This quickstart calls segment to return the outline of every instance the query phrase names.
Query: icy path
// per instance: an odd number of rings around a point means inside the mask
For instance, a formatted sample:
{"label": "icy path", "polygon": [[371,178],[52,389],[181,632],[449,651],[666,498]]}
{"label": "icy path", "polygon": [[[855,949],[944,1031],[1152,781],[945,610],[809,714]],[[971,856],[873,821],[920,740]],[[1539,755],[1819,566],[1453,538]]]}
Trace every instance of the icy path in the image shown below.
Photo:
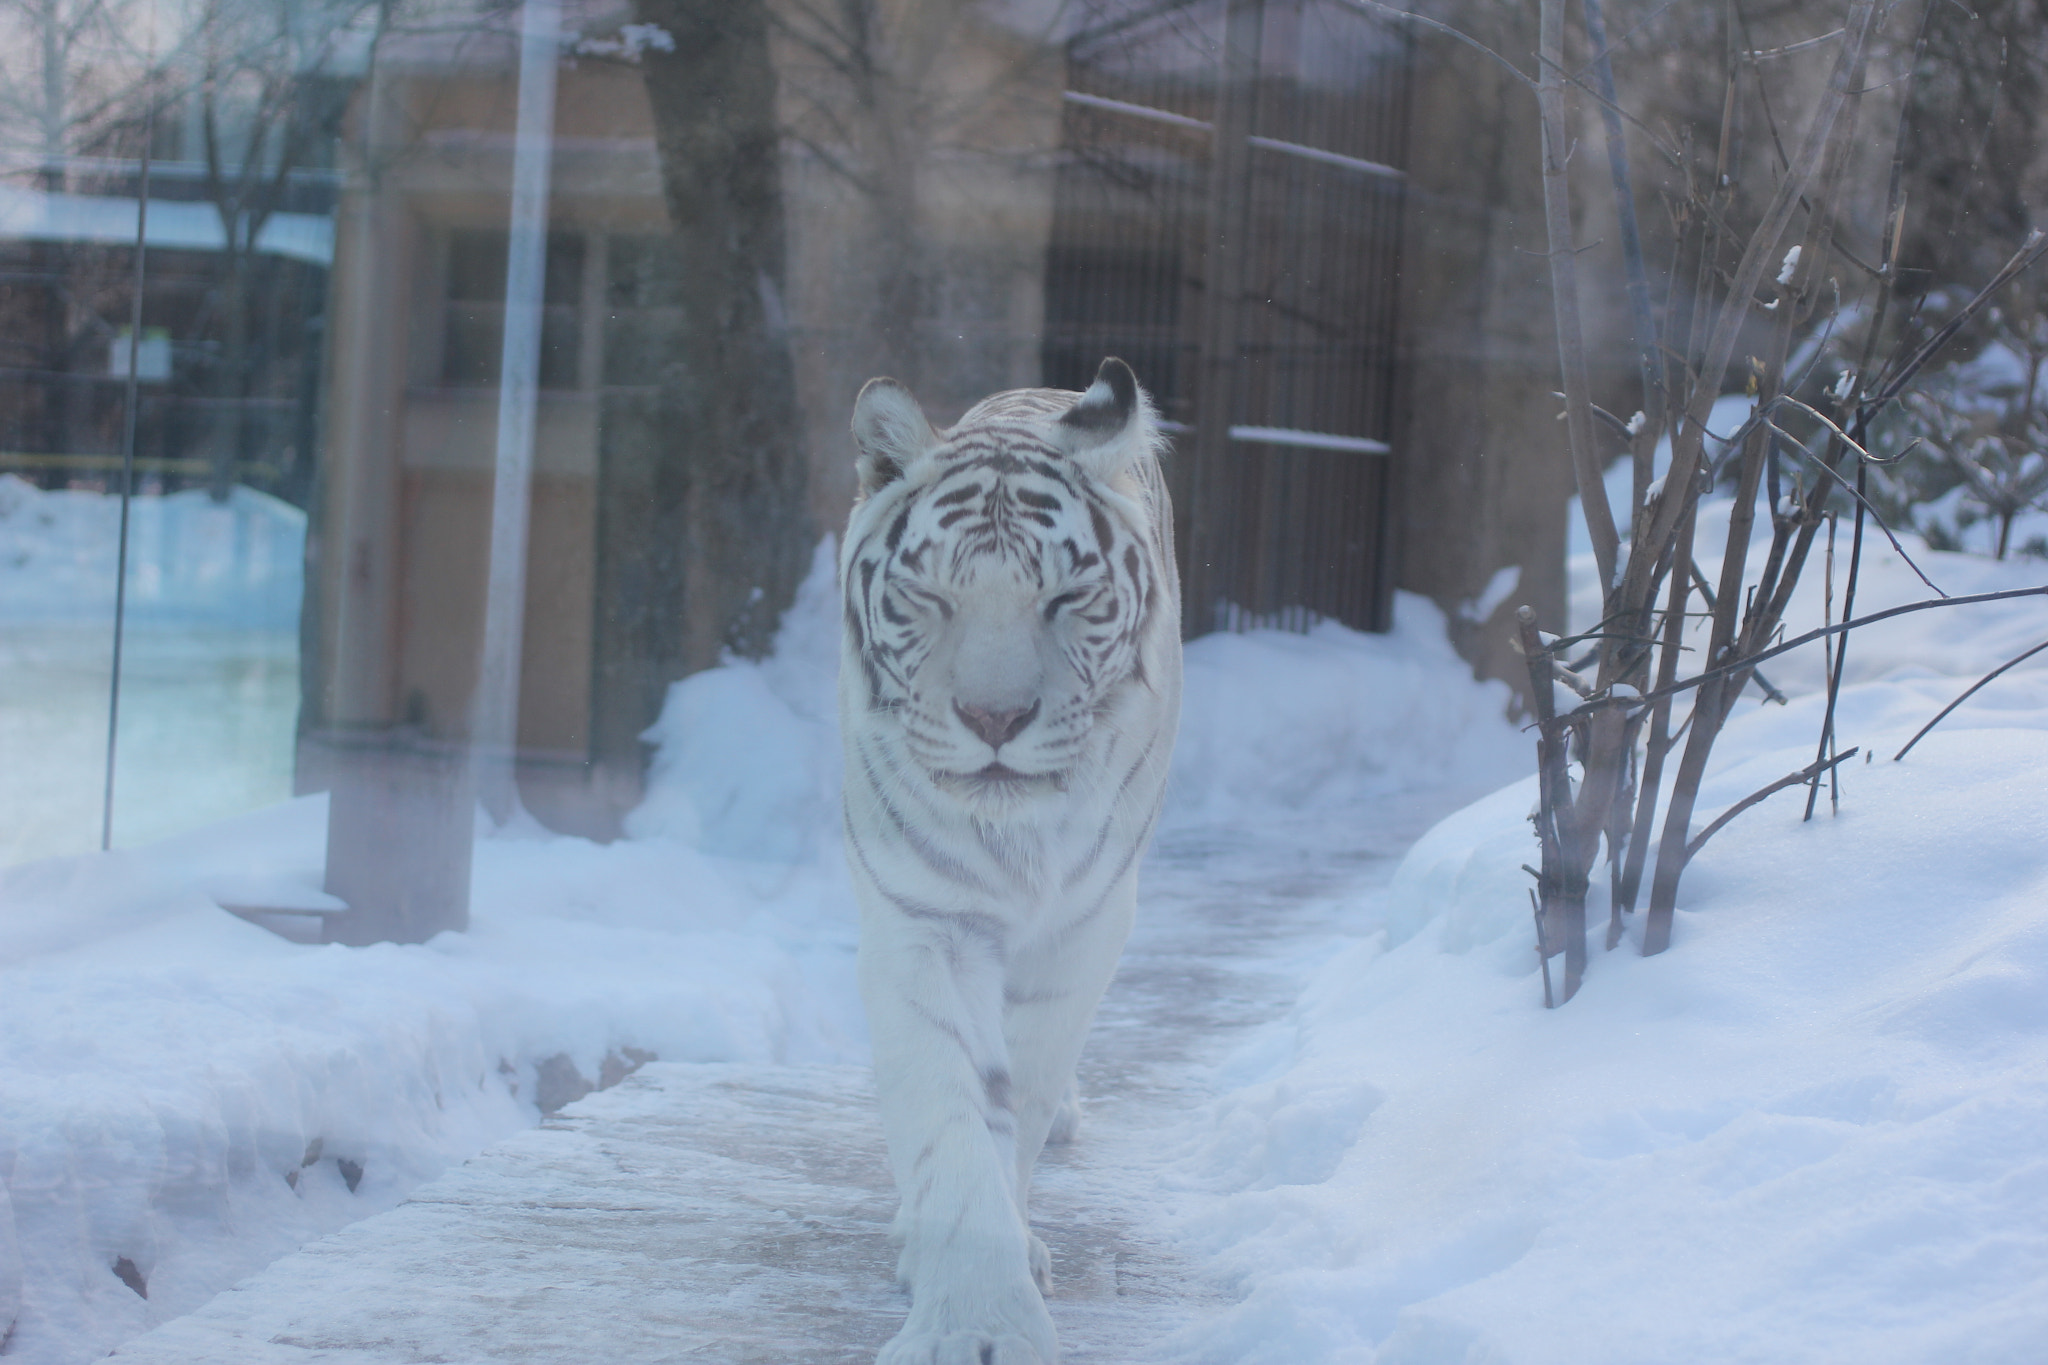
{"label": "icy path", "polygon": [[[866,1362],[904,1312],[885,1235],[893,1203],[866,1069],[656,1064],[417,1190],[407,1204],[320,1240],[115,1353],[135,1365],[281,1362],[569,1361]],[[1162,1220],[1177,1200],[1169,1181],[1170,1158],[1214,1094],[1214,1069],[1251,1027],[1280,1015],[1336,935],[1362,932],[1358,893],[1384,882],[1399,851],[1455,798],[1392,801],[1282,828],[1186,829],[1164,836],[1149,865],[1141,923],[1082,1062],[1087,1115],[1079,1142],[1047,1153],[1035,1187],[1034,1220],[1055,1256],[1054,1314],[1068,1361],[1131,1361],[1173,1354],[1167,1341],[1223,1306],[1229,1296],[1172,1251]]]}

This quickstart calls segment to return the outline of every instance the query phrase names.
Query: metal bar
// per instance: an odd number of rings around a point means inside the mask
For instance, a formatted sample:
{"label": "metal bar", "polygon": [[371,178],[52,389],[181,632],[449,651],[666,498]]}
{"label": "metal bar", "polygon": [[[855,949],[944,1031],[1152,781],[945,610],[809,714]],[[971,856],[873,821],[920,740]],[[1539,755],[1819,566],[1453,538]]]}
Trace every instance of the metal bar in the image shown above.
{"label": "metal bar", "polygon": [[1240,593],[1231,535],[1223,519],[1233,508],[1220,494],[1230,473],[1229,418],[1236,401],[1241,296],[1250,223],[1249,142],[1255,110],[1264,21],[1264,0],[1229,0],[1219,65],[1218,124],[1211,161],[1199,370],[1195,395],[1195,452],[1190,515],[1190,550],[1184,601],[1184,632],[1191,637],[1214,629],[1218,599]]}
{"label": "metal bar", "polygon": [[[145,160],[151,161],[150,174],[153,179],[203,181],[207,174],[206,162],[193,161],[66,155],[0,153],[0,170],[17,171],[54,167],[89,173],[122,174],[138,171]],[[287,182],[335,186],[343,184],[343,173],[337,169],[293,168],[286,172]]]}
{"label": "metal bar", "polygon": [[1304,448],[1374,455],[1391,454],[1391,445],[1374,439],[1275,427],[1248,425],[1231,425],[1228,433],[1231,440]]}
{"label": "metal bar", "polygon": [[[84,472],[118,470],[128,467],[129,463],[121,454],[55,454],[0,451],[0,469],[52,469]],[[191,476],[204,476],[213,468],[211,461],[201,458],[175,457],[136,457],[131,464],[136,473],[172,473]],[[278,466],[261,461],[239,461],[235,468],[244,473],[282,473]]]}
{"label": "metal bar", "polygon": [[[1281,139],[1253,135],[1246,138],[1250,145],[1261,149],[1369,175],[1400,180],[1406,180],[1406,171],[1380,163]],[[1151,107],[1082,92],[1069,90],[1062,93],[1066,101],[1087,107],[1170,125],[1194,132],[1213,133],[1213,125],[1209,122]]]}
{"label": "metal bar", "polygon": [[[1403,524],[1395,512],[1402,493],[1403,472],[1400,461],[1382,461],[1373,480],[1374,516],[1370,597],[1366,617],[1371,629],[1390,632],[1394,627],[1395,583],[1399,573]],[[1377,331],[1391,343],[1377,363],[1381,384],[1375,419],[1390,436],[1401,431],[1402,408],[1398,399],[1399,381],[1394,354],[1403,330],[1400,295],[1393,282],[1400,277],[1405,245],[1405,215],[1399,200],[1381,205],[1381,212],[1387,215],[1384,242],[1387,269],[1382,278]],[[1414,51],[1412,34],[1404,34],[1399,40],[1406,58],[1394,65],[1393,89],[1386,108],[1395,126],[1383,146],[1407,146],[1415,90],[1408,74],[1413,70]]]}
{"label": "metal bar", "polygon": [[[132,284],[131,317],[124,393],[122,469],[110,683],[102,813],[101,850],[110,850],[114,811],[119,708],[125,629],[126,582],[139,410],[139,350],[143,334],[144,303],[151,153],[155,130],[156,102],[153,97],[147,107],[140,165]],[[153,56],[153,18],[150,47]]]}
{"label": "metal bar", "polygon": [[1063,99],[1068,102],[1132,117],[1141,118],[1207,134],[1213,132],[1213,125],[1206,121],[1142,105],[1067,89],[1063,94]]}
{"label": "metal bar", "polygon": [[1253,136],[1247,139],[1251,145],[1261,149],[1369,175],[1406,181],[1406,173],[1400,169],[1371,161],[1288,141],[1260,136]]}

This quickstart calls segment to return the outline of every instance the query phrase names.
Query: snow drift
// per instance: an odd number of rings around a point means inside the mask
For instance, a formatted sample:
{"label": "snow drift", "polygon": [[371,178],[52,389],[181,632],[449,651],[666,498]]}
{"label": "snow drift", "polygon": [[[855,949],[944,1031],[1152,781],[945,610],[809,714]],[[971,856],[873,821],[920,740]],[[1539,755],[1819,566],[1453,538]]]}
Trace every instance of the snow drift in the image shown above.
{"label": "snow drift", "polygon": [[[1527,889],[1536,783],[1529,777],[1444,820],[1414,846],[1385,890],[1359,896],[1349,947],[1335,948],[1288,1019],[1251,1040],[1224,1072],[1232,1086],[1173,1164],[1182,1233],[1244,1297],[1223,1323],[1177,1344],[1194,1361],[1650,1365],[1655,1362],[2035,1362],[2048,1331],[2048,1073],[2048,667],[2017,669],[1981,692],[1896,765],[1890,755],[1979,672],[2048,634],[2048,611],[2032,599],[1905,618],[1856,634],[1839,714],[1841,739],[1877,755],[1844,768],[1842,814],[1801,823],[1802,791],[1781,793],[1719,833],[1687,871],[1669,953],[1595,952],[1583,991],[1559,1011],[1542,1010]],[[1817,661],[1770,669],[1794,699],[1786,708],[1746,700],[1717,748],[1700,820],[1812,759],[1823,703]],[[1908,549],[1949,592],[2023,585],[2030,568]],[[1869,608],[1924,594],[1897,554],[1881,549],[1864,565]],[[1588,919],[1606,921],[1601,877]]]}
{"label": "snow drift", "polygon": [[[130,513],[128,619],[136,625],[205,625],[287,632],[297,629],[302,594],[305,513],[279,499],[237,484],[220,503],[202,489],[132,499]],[[87,491],[42,491],[14,474],[0,474],[0,619],[13,623],[112,620],[118,566],[120,499]]]}
{"label": "snow drift", "polygon": [[[298,631],[305,536],[305,514],[278,499],[238,486],[219,504],[201,490],[132,499],[115,831],[118,846],[151,841],[280,801],[290,795],[298,695]],[[0,866],[99,846],[121,506],[119,497],[77,490],[44,491],[13,475],[0,475],[0,753],[7,761],[0,787]]]}

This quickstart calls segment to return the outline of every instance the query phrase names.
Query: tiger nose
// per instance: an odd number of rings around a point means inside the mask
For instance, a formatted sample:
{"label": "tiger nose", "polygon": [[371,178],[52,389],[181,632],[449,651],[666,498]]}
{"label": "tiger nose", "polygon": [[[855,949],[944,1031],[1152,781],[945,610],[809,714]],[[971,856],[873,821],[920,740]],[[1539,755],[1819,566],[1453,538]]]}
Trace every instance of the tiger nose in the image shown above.
{"label": "tiger nose", "polygon": [[1034,701],[1029,708],[998,711],[976,706],[965,705],[956,701],[953,705],[957,715],[970,730],[993,748],[998,748],[1018,735],[1039,714],[1040,702]]}

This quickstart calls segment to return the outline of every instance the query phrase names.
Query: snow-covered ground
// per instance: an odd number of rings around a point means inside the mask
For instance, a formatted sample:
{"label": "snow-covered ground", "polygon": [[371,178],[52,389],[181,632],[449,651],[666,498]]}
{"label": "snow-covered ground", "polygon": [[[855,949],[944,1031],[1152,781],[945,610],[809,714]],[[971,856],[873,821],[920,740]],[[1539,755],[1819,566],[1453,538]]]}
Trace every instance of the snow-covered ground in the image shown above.
{"label": "snow-covered ground", "polygon": [[[1404,596],[1395,635],[1213,636],[1190,647],[1186,723],[1147,916],[1158,927],[1247,887],[1299,880],[1313,911],[1279,917],[1261,967],[1284,1000],[1235,1033],[1228,1056],[1191,1044],[1175,1083],[1202,1098],[1143,1150],[1152,1227],[1234,1303],[1161,1350],[1184,1361],[1353,1362],[2036,1361],[2048,1328],[2048,711],[2048,654],[1989,686],[1898,765],[1890,752],[1978,673],[2048,634],[2040,599],[1914,616],[1857,634],[1841,736],[1880,755],[1845,772],[1842,815],[1800,824],[1797,793],[1766,802],[1718,836],[1689,871],[1671,952],[1597,954],[1579,998],[1544,1012],[1526,900],[1531,743],[1499,718],[1506,690],[1465,676],[1429,604]],[[651,795],[622,842],[603,847],[515,825],[479,842],[473,930],[418,947],[314,948],[284,943],[213,908],[212,889],[318,880],[323,812],[313,797],[153,846],[0,871],[0,1169],[11,1204],[0,1204],[0,1320],[18,1316],[7,1352],[38,1363],[80,1361],[180,1312],[311,1237],[395,1204],[421,1181],[537,1119],[536,1091],[635,1054],[760,1066],[859,1063],[865,1048],[852,985],[853,910],[834,841],[830,587],[815,574],[772,660],[699,674],[671,694]],[[1741,705],[1701,805],[1708,812],[1811,760],[1819,664],[1788,660],[1771,672],[1791,706]],[[1385,851],[1389,809],[1505,783],[1423,836],[1390,879],[1346,871]],[[2026,583],[2041,566],[1915,555],[1950,593]],[[1886,550],[1866,563],[1862,608],[1904,600],[1918,584]],[[1192,972],[1147,982],[1140,999],[1170,1010],[1175,992],[1239,988]],[[1820,617],[1817,566],[1791,628]]]}
{"label": "snow-covered ground", "polygon": [[[149,842],[278,802],[291,794],[294,732],[298,703],[298,622],[304,536],[304,513],[262,493],[239,487],[220,505],[198,490],[133,499],[113,834],[116,848]],[[100,846],[118,541],[119,499],[85,491],[43,492],[16,476],[0,474],[0,834],[0,866]]]}
{"label": "snow-covered ground", "polygon": [[[1227,1319],[1177,1343],[1191,1361],[1647,1365],[1651,1362],[2039,1362],[2048,1336],[2048,836],[2048,654],[1982,690],[1898,764],[1892,753],[1977,676],[2048,636],[2048,599],[2035,598],[1900,617],[1853,636],[1839,739],[1876,757],[1844,769],[1842,813],[1801,823],[1803,791],[1781,793],[1716,836],[1685,874],[1672,950],[1644,960],[1632,938],[1593,960],[1582,994],[1558,1012],[1541,1009],[1524,864],[1536,862],[1533,776],[1464,809],[1418,841],[1385,891],[1360,900],[1344,943],[1328,945],[1295,1010],[1226,1064],[1210,1132],[1191,1133],[1173,1168],[1186,1193],[1177,1224],[1242,1297]],[[1702,793],[1700,821],[1812,759],[1824,700],[1819,649],[1769,666],[1790,705],[1742,702]],[[1932,553],[1908,544],[1919,565],[1950,595],[2044,583],[2043,565]],[[1928,595],[1882,539],[1866,544],[1859,615]],[[1820,624],[1824,581],[1817,555],[1788,621],[1788,635]],[[1597,581],[1586,554],[1574,558],[1576,626],[1598,619]],[[1725,504],[1702,515],[1702,562],[1712,575],[1727,522]],[[1849,541],[1842,528],[1835,579],[1837,616]],[[1607,908],[1598,878],[1588,918],[1604,924]]]}
{"label": "snow-covered ground", "polygon": [[[855,912],[836,840],[838,764],[833,702],[837,617],[825,551],[770,660],[702,673],[675,688],[660,724],[650,795],[612,846],[550,835],[524,820],[479,840],[470,931],[417,947],[308,947],[287,943],[216,909],[215,896],[318,887],[324,847],[323,798],[290,801],[146,847],[47,859],[0,871],[0,1166],[10,1203],[0,1205],[0,1319],[16,1317],[9,1355],[44,1363],[85,1359],[202,1301],[311,1237],[394,1205],[423,1180],[537,1119],[541,1093],[650,1052],[664,1060],[803,1065],[862,1061],[866,1045],[852,980]],[[1403,598],[1401,631],[1377,638],[1328,626],[1307,638],[1275,633],[1205,640],[1188,657],[1188,724],[1171,802],[1175,829],[1259,831],[1309,848],[1339,834],[1345,810],[1411,787],[1485,789],[1517,771],[1522,743],[1501,718],[1507,690],[1468,679],[1427,602]]]}

